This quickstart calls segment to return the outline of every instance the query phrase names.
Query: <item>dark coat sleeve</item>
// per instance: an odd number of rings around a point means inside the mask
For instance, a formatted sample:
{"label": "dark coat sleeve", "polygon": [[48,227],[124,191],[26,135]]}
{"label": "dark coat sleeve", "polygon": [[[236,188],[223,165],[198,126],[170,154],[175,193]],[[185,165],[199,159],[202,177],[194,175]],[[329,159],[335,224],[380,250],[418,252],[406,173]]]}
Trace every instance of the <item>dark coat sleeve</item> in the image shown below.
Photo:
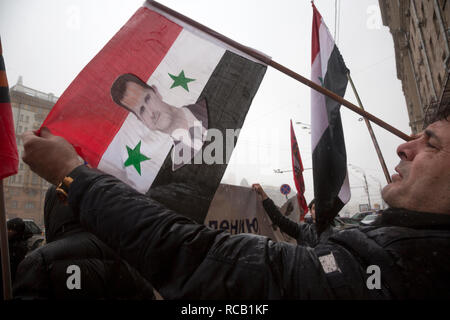
{"label": "dark coat sleeve", "polygon": [[19,265],[17,271],[15,280],[13,284],[13,295],[15,299],[21,299],[25,300],[32,299],[48,299],[50,293],[48,273],[47,267],[40,251],[39,250],[35,250],[28,255]]}
{"label": "dark coat sleeve", "polygon": [[9,248],[10,259],[11,271],[11,279],[14,281],[19,264],[22,262],[26,255],[28,251],[27,244],[25,240],[14,240],[16,241],[11,242]]}
{"label": "dark coat sleeve", "polygon": [[[14,298],[23,300],[34,299],[120,299],[154,299],[153,289],[149,282],[140,275],[94,235],[86,232],[81,232],[50,243],[30,253],[20,265],[14,285]],[[71,274],[67,274],[67,268],[73,265],[79,266],[80,272],[80,278],[81,288],[72,290],[67,287],[67,280]]]}
{"label": "dark coat sleeve", "polygon": [[[113,177],[80,166],[70,174],[74,179],[69,192],[69,203],[79,215],[83,225],[117,252],[144,277],[148,279],[165,299],[278,299],[282,298],[295,299],[323,299],[337,297],[329,283],[314,249],[281,242],[275,243],[266,237],[247,234],[231,235],[224,231],[210,229],[170,210],[148,197],[139,193]],[[350,290],[350,296],[366,282],[361,278],[359,265],[346,250],[335,247],[326,250],[332,250],[344,278],[342,283],[359,280]]]}
{"label": "dark coat sleeve", "polygon": [[314,247],[318,244],[318,236],[315,228],[312,224],[302,223],[299,224],[287,218],[281,213],[272,200],[269,198],[263,201],[263,206],[268,215],[274,224],[278,225],[281,231],[296,239],[298,244],[307,246]]}
{"label": "dark coat sleeve", "polygon": [[281,231],[296,239],[298,238],[301,233],[300,225],[283,216],[283,215],[276,206],[272,200],[269,198],[263,201],[263,207],[273,223],[279,227]]}

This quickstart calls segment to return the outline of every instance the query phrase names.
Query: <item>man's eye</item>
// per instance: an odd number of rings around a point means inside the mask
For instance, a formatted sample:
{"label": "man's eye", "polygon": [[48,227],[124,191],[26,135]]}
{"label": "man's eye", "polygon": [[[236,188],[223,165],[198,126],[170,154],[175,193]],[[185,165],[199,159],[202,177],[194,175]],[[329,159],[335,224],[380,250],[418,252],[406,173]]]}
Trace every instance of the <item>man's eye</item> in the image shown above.
{"label": "man's eye", "polygon": [[141,117],[143,115],[145,111],[145,107],[143,106],[141,106],[139,113]]}
{"label": "man's eye", "polygon": [[438,148],[432,145],[428,142],[427,141],[427,146],[434,149],[436,149]]}

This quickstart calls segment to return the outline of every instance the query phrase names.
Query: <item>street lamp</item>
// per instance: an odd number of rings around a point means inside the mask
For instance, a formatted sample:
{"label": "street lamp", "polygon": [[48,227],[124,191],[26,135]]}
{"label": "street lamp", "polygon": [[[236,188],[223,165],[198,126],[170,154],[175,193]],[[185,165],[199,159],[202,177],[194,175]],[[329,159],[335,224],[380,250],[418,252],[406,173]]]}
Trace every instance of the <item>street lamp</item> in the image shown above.
{"label": "street lamp", "polygon": [[[294,170],[290,169],[286,170],[277,169],[273,169],[274,173],[282,173],[291,172]],[[303,170],[305,171],[306,170],[310,170],[313,168],[304,168]]]}
{"label": "street lamp", "polygon": [[382,209],[384,209],[386,207],[385,202],[382,196],[382,185],[380,181],[380,180],[375,177],[371,175],[368,176],[370,177],[376,181],[379,185],[379,189],[382,205]]}
{"label": "street lamp", "polygon": [[310,129],[311,131],[311,125],[309,124],[298,121],[294,122],[299,125],[303,125],[301,127],[301,129],[309,130],[308,132],[309,134],[311,133]]}
{"label": "street lamp", "polygon": [[372,208],[371,203],[369,191],[367,179],[365,172],[363,169],[354,165],[349,163],[348,165],[353,169],[358,172],[362,174],[364,178],[365,186],[365,190],[367,195],[369,208],[370,209]]}

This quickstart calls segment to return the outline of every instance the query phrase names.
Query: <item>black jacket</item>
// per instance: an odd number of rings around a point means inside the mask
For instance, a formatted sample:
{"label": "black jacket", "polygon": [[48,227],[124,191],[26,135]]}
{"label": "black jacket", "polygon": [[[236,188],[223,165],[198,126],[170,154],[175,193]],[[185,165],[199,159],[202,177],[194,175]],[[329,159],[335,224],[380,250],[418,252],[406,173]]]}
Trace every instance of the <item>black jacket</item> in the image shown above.
{"label": "black jacket", "polygon": [[311,224],[307,223],[297,223],[287,218],[281,213],[272,200],[270,198],[263,200],[263,206],[265,210],[272,222],[280,228],[280,230],[296,240],[297,244],[306,246],[315,247],[319,243],[325,243],[329,237],[333,232],[332,227],[328,227],[324,232],[322,232],[319,237],[316,227],[315,223]]}
{"label": "black jacket", "polygon": [[[15,299],[143,299],[154,299],[152,286],[108,247],[90,232],[79,232],[45,245],[29,254],[19,266],[13,290]],[[73,275],[73,271],[68,273],[68,267],[76,264],[80,269],[80,279],[81,289],[69,289],[67,285],[68,278]]]}
{"label": "black jacket", "polygon": [[[412,212],[395,209],[385,211],[375,227],[351,228],[333,234],[326,244],[320,244],[313,248],[272,241],[266,237],[247,234],[231,235],[224,231],[210,229],[167,209],[157,202],[139,193],[111,176],[80,166],[71,173],[75,179],[70,188],[69,201],[86,227],[104,241],[149,280],[165,298],[218,299],[319,299],[353,298],[368,299],[411,298],[450,298],[450,215]],[[367,284],[373,274],[367,272],[368,266],[378,265],[381,271],[381,289],[369,289]]]}
{"label": "black jacket", "polygon": [[11,269],[11,277],[13,283],[14,281],[17,269],[19,265],[23,260],[28,252],[27,241],[22,235],[19,235],[19,237],[14,237],[10,239],[9,240],[9,254]]}
{"label": "black jacket", "polygon": [[[20,263],[13,288],[14,297],[20,299],[154,299],[153,288],[150,283],[124,261],[111,249],[94,235],[84,230],[70,207],[62,203],[56,196],[55,187],[50,187],[46,195],[44,213],[47,244],[31,253]],[[81,289],[69,289],[67,285],[68,278],[75,274],[67,268],[74,265],[78,266],[80,271],[80,279]]]}

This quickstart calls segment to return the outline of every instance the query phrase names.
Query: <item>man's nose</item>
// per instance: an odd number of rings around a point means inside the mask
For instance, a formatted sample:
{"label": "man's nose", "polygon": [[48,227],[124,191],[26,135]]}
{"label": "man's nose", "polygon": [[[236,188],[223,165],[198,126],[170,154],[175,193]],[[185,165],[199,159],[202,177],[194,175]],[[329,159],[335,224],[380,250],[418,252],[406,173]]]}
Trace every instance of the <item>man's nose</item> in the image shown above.
{"label": "man's nose", "polygon": [[398,146],[397,151],[398,156],[403,160],[412,161],[414,158],[417,151],[418,142],[417,140],[419,139],[417,139],[402,144]]}

